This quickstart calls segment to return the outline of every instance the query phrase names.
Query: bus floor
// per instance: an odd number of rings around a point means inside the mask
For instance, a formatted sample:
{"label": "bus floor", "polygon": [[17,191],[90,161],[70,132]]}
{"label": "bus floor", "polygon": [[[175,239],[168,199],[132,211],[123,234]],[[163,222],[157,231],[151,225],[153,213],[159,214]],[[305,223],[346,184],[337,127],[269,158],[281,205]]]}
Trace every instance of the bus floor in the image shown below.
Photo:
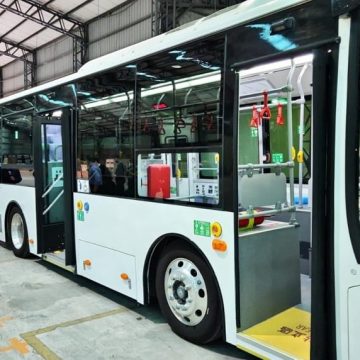
{"label": "bus floor", "polygon": [[252,341],[257,342],[265,346],[282,352],[286,357],[285,358],[303,360],[310,360],[310,354],[311,320],[311,280],[309,276],[301,274],[301,304],[286,310],[274,316],[239,333],[239,335],[243,335]]}
{"label": "bus floor", "polygon": [[135,301],[35,257],[24,259],[15,258],[11,251],[0,246],[0,360],[77,359],[118,359],[158,359],[182,358],[186,355],[187,360],[203,358],[208,360],[225,359],[235,359],[250,360],[255,358],[238,350],[236,347],[220,342],[207,346],[196,346],[180,338],[173,333],[163,319],[157,306],[139,306]]}

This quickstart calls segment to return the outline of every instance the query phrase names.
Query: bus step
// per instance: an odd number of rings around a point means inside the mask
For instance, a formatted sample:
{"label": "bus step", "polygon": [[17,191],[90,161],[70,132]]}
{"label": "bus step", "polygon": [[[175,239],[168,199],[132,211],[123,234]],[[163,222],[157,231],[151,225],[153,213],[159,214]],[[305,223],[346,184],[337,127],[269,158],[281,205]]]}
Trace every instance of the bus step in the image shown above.
{"label": "bus step", "polygon": [[65,265],[65,253],[63,252],[56,252],[52,253],[47,253],[42,255],[42,259],[47,262],[51,263],[66,270],[70,272],[75,273],[75,267],[70,265]]}
{"label": "bus step", "polygon": [[288,355],[280,358],[284,358],[304,360],[310,360],[310,346],[311,324],[311,313],[297,307],[292,307],[264,321],[238,333],[239,339],[243,335],[248,339],[261,345],[269,348],[278,350],[281,354]]}

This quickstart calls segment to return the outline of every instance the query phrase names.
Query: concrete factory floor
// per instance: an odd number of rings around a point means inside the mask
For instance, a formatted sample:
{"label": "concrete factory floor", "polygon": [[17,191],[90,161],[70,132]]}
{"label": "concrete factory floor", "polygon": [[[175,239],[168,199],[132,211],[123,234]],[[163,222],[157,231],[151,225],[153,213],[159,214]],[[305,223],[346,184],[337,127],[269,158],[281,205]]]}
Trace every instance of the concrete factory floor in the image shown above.
{"label": "concrete factory floor", "polygon": [[0,246],[0,360],[71,359],[77,360],[110,359],[142,359],[153,360],[184,359],[188,360],[197,359],[215,360],[220,359],[256,359],[223,342],[219,342],[208,346],[197,346],[183,340],[174,334],[162,317],[157,307],[139,306],[136,302],[83,278],[74,275],[36,258],[24,259],[16,258],[11,251]]}

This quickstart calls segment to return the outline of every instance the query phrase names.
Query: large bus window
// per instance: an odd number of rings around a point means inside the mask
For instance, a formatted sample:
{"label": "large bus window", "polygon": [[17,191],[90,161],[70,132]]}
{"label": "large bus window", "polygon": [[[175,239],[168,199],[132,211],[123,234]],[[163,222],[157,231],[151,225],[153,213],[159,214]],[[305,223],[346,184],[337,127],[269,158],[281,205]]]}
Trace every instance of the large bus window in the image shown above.
{"label": "large bus window", "polygon": [[89,79],[78,84],[77,92],[80,105],[80,118],[78,122],[77,137],[78,141],[77,158],[77,167],[78,191],[107,195],[134,197],[133,153],[133,102],[135,82],[135,69],[130,66]]}
{"label": "large bus window", "polygon": [[10,184],[16,184],[24,186],[34,186],[33,165],[33,152],[32,129],[32,124],[33,120],[32,116],[29,112],[32,108],[31,102],[24,100],[18,103],[9,105],[3,108],[3,112],[1,116],[0,147],[0,179],[1,183]]}
{"label": "large bus window", "polygon": [[206,145],[221,142],[222,116],[222,107],[221,74],[224,64],[224,40],[204,40],[202,44],[198,44],[194,47],[180,47],[146,59],[138,64],[137,78],[138,100],[137,133],[136,148],[149,148],[184,146],[197,144]]}
{"label": "large bus window", "polygon": [[137,194],[141,197],[146,197],[158,200],[174,200],[191,203],[202,204],[215,205],[219,204],[219,154],[214,152],[193,152],[189,153],[142,153],[137,156]]}

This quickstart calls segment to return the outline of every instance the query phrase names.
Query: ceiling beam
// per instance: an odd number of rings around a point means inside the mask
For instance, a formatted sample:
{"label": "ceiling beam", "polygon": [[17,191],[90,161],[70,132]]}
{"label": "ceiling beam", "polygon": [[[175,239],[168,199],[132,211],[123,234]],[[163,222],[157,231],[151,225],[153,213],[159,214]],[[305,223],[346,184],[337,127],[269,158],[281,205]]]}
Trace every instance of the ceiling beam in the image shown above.
{"label": "ceiling beam", "polygon": [[[83,28],[83,23],[72,18],[66,15],[52,9],[33,0],[16,0],[9,5],[5,5],[3,0],[0,3],[0,8],[7,11],[11,12],[28,20],[30,20],[44,26],[60,33],[71,37],[78,41],[82,38],[71,32],[76,28]],[[30,5],[30,8],[24,6],[24,3]],[[32,10],[36,10],[33,13]],[[49,19],[49,13],[51,16]],[[66,23],[70,23],[70,26]]]}
{"label": "ceiling beam", "polygon": [[[29,62],[28,56],[34,53],[33,52],[32,50],[22,46],[20,46],[13,42],[8,40],[0,39],[0,44],[4,44],[5,48],[5,51],[0,51],[0,54],[6,56],[10,57],[14,59],[20,60],[25,62]],[[15,54],[20,51],[21,55]]]}
{"label": "ceiling beam", "polygon": [[[11,28],[5,33],[1,35],[1,38],[6,38],[15,30],[24,24],[27,20],[28,19],[21,20],[18,24]],[[54,1],[55,0],[49,0],[43,5],[48,5]],[[7,11],[5,10],[4,10],[0,13],[0,17]],[[17,0],[15,0],[8,6],[12,6],[16,1]],[[29,15],[33,15],[37,10],[35,10]]]}

